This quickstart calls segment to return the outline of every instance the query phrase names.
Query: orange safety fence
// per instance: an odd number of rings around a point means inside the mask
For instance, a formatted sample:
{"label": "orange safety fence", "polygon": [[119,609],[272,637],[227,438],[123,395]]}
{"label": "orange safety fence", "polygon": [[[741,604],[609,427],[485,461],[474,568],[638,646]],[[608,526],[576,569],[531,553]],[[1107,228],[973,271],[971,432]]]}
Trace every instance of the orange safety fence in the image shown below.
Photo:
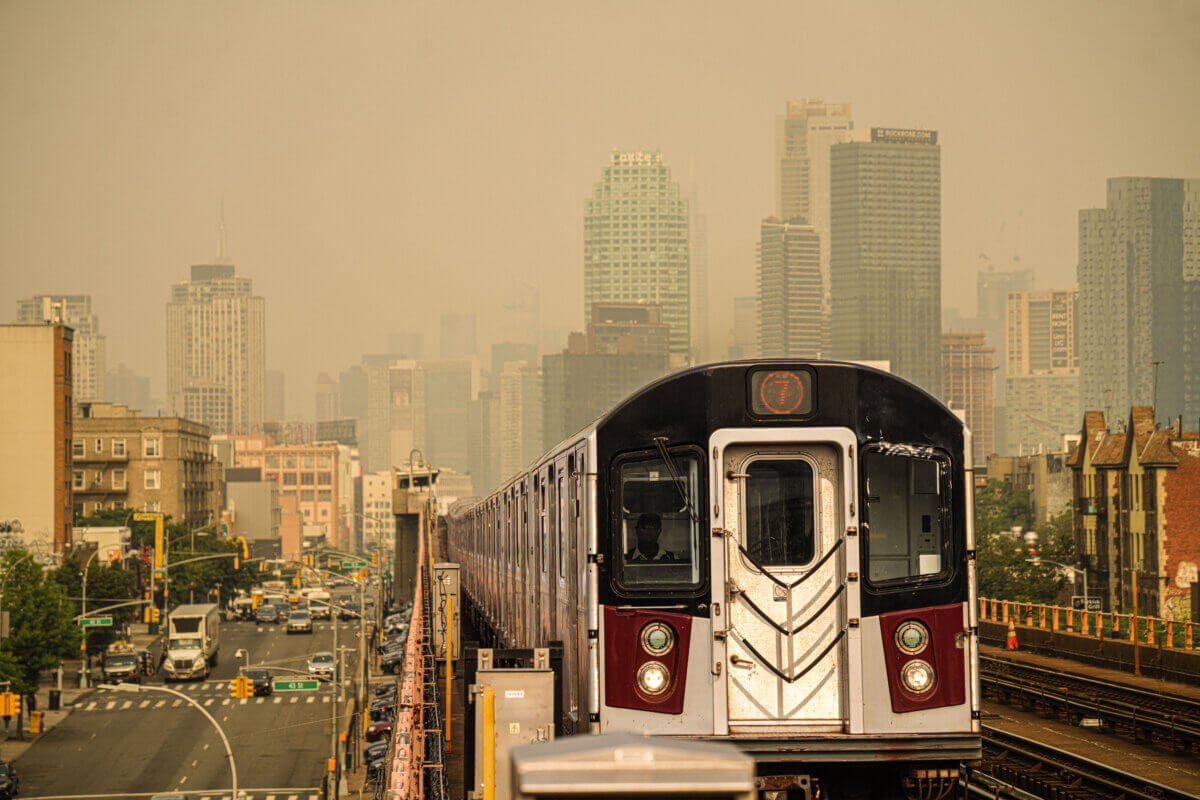
{"label": "orange safety fence", "polygon": [[979,616],[981,620],[1007,624],[1010,620],[1026,627],[1076,633],[1080,635],[1131,641],[1136,637],[1139,643],[1167,648],[1190,650],[1196,649],[1195,627],[1200,624],[1191,620],[1180,620],[1128,614],[1086,610],[1054,605],[979,597]]}

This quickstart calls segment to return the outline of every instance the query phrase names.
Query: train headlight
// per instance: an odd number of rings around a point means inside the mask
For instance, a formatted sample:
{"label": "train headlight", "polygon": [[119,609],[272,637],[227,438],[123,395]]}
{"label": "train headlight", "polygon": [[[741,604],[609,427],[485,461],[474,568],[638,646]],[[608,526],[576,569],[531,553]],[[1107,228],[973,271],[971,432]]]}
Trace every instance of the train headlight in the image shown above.
{"label": "train headlight", "polygon": [[902,671],[901,678],[904,685],[909,691],[915,694],[924,694],[930,691],[934,685],[934,672],[932,666],[923,660],[912,660],[905,665]]}
{"label": "train headlight", "polygon": [[670,651],[675,643],[675,636],[673,630],[663,622],[652,622],[642,629],[640,637],[642,647],[649,655],[660,656]]}
{"label": "train headlight", "polygon": [[638,685],[644,694],[651,696],[657,696],[666,691],[670,682],[669,670],[660,662],[652,661],[643,665],[639,670],[637,676]]}
{"label": "train headlight", "polygon": [[909,620],[900,624],[895,631],[895,641],[898,648],[904,653],[910,655],[915,655],[921,652],[927,647],[930,637],[928,629],[920,622],[913,620]]}

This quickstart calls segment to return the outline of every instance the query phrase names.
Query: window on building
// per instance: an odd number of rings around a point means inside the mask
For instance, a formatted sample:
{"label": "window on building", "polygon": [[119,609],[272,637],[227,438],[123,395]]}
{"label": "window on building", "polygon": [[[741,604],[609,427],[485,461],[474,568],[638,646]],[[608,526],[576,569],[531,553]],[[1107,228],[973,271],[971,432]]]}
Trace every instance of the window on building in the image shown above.
{"label": "window on building", "polygon": [[112,474],[112,488],[115,490],[124,490],[126,487],[126,471],[123,469],[115,469]]}
{"label": "window on building", "polygon": [[80,470],[75,470],[73,473],[73,481],[72,485],[74,490],[80,490],[84,489],[85,482],[84,471]]}
{"label": "window on building", "polygon": [[103,440],[100,438],[95,438],[94,443],[94,448],[95,452],[99,454],[103,452]]}
{"label": "window on building", "polygon": [[328,509],[324,507],[320,508],[320,512],[319,516],[323,519],[328,518]]}
{"label": "window on building", "polygon": [[124,457],[127,455],[126,448],[126,440],[122,438],[123,439],[112,439],[112,455],[115,457]]}
{"label": "window on building", "polygon": [[144,472],[144,488],[157,490],[161,488],[161,471],[157,469],[149,469]]}
{"label": "window on building", "polygon": [[276,454],[270,454],[265,457],[265,466],[269,469],[278,469],[280,464],[280,457]]}
{"label": "window on building", "polygon": [[297,473],[293,472],[283,473],[283,486],[297,486]]}
{"label": "window on building", "polygon": [[74,440],[72,444],[73,457],[83,457],[85,454],[85,444],[83,440]]}
{"label": "window on building", "polygon": [[297,459],[295,455],[285,455],[283,458],[283,469],[297,469]]}
{"label": "window on building", "polygon": [[301,485],[309,486],[314,485],[314,472],[300,472],[300,481]]}
{"label": "window on building", "polygon": [[144,510],[151,512],[161,512],[161,501],[149,501],[144,504]]}
{"label": "window on building", "polygon": [[313,502],[314,498],[314,491],[311,489],[302,489],[300,492],[300,500],[303,502]]}
{"label": "window on building", "polygon": [[332,472],[319,472],[317,475],[317,479],[318,485],[326,486],[332,483]]}
{"label": "window on building", "polygon": [[161,457],[161,437],[148,437],[143,440],[143,453],[144,457],[151,458]]}
{"label": "window on building", "polygon": [[323,489],[318,490],[317,497],[318,501],[323,502],[331,502],[332,498],[331,490]]}
{"label": "window on building", "polygon": [[313,469],[314,465],[314,457],[310,455],[304,455],[300,457],[300,468],[308,470]]}
{"label": "window on building", "polygon": [[331,470],[333,466],[332,461],[332,457],[328,455],[319,455],[316,464],[317,469],[326,470]]}
{"label": "window on building", "polygon": [[117,500],[112,502],[111,506],[112,510],[120,511],[125,509],[125,502],[121,500]]}

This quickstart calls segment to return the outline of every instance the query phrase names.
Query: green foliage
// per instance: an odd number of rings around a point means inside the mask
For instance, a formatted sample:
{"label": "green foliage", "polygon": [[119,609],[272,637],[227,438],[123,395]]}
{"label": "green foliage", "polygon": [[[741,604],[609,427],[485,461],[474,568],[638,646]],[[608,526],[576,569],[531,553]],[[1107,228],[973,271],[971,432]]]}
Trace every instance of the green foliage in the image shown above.
{"label": "green foliage", "polygon": [[[89,613],[105,607],[138,599],[139,595],[136,572],[121,567],[101,564],[93,558],[88,567],[88,579],[87,592]],[[74,615],[83,614],[82,591],[82,580],[83,560],[74,554],[64,558],[60,567],[53,572],[53,578],[70,600]],[[90,629],[87,635],[88,652],[92,654],[102,653],[116,637],[124,622],[140,620],[141,606],[129,606],[104,612],[103,616],[112,616],[114,621],[113,627]]]}
{"label": "green foliage", "polygon": [[[1067,578],[1062,569],[1047,562],[1054,561],[1072,565],[1075,561],[1071,511],[1066,511],[1037,526],[1038,541],[1033,553],[1020,536],[1011,534],[1012,527],[1029,528],[1033,509],[1027,492],[1016,489],[1006,481],[990,480],[975,494],[975,533],[976,537],[978,592],[982,596],[1036,603],[1049,603],[1055,600]],[[1041,563],[1030,560],[1036,556],[1045,560]]]}
{"label": "green foliage", "polygon": [[79,629],[73,620],[74,608],[58,583],[44,572],[41,565],[21,550],[12,549],[5,552],[0,563],[4,575],[3,609],[10,613],[11,636],[5,638],[0,646],[0,673],[13,682],[16,692],[31,692],[35,690],[39,673],[58,666],[61,659],[76,654],[80,637]]}

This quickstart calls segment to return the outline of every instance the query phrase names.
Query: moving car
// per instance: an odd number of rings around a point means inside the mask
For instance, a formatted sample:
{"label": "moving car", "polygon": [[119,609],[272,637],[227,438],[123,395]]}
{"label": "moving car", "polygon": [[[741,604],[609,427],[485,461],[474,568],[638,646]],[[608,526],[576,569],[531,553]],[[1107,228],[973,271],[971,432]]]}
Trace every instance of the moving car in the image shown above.
{"label": "moving car", "polygon": [[280,614],[278,609],[273,605],[267,604],[259,607],[255,614],[255,620],[260,623],[274,624],[278,622]]}
{"label": "moving car", "polygon": [[308,662],[308,672],[318,677],[332,680],[334,676],[335,660],[333,653],[327,652],[319,652],[312,655]]}
{"label": "moving car", "polygon": [[252,684],[254,696],[270,696],[274,693],[270,673],[264,669],[246,669],[241,672],[243,676],[250,679]]}
{"label": "moving car", "polygon": [[125,681],[141,683],[141,661],[135,647],[129,642],[119,641],[110,644],[105,654],[102,665],[102,672],[105,683],[118,683]]}
{"label": "moving car", "polygon": [[9,762],[0,761],[0,797],[4,800],[9,800],[17,795],[19,791],[19,779],[13,765]]}
{"label": "moving car", "polygon": [[286,631],[288,634],[297,633],[307,633],[311,634],[313,630],[312,618],[308,611],[304,610],[295,610],[290,613],[288,617]]}
{"label": "moving car", "polygon": [[379,662],[380,668],[383,672],[391,674],[398,674],[402,665],[404,656],[403,648],[399,650],[391,651],[386,653],[381,657]]}

